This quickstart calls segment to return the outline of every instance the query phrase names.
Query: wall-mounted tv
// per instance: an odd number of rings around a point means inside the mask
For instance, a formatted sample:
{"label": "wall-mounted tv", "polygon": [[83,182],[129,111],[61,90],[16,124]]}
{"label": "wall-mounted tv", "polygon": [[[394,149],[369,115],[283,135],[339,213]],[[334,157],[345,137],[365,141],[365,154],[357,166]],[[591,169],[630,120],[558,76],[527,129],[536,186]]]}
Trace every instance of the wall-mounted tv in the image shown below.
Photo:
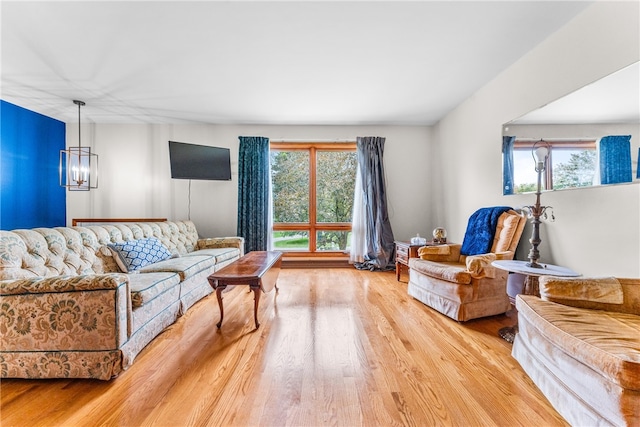
{"label": "wall-mounted tv", "polygon": [[199,145],[179,142],[169,141],[169,148],[171,172],[171,177],[175,179],[214,180],[231,180],[230,154],[230,150],[226,148]]}

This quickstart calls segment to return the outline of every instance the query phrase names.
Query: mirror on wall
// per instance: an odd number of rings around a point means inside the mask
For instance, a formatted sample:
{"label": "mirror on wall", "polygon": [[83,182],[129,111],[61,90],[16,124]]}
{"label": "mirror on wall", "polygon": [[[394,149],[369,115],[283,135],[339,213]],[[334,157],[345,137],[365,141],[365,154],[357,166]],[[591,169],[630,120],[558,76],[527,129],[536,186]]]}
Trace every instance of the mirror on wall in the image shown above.
{"label": "mirror on wall", "polygon": [[547,104],[523,116],[504,124],[502,145],[503,161],[503,194],[522,194],[536,191],[537,177],[532,151],[532,146],[542,140],[551,149],[542,181],[544,190],[572,189],[604,185],[635,183],[640,182],[638,167],[640,155],[640,62],[636,62],[553,102]]}

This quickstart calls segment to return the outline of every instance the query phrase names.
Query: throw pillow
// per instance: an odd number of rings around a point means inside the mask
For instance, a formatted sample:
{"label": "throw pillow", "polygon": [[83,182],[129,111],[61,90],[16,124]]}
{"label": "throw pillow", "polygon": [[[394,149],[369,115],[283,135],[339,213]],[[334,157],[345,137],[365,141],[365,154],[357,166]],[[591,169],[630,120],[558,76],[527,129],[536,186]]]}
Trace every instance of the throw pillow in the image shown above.
{"label": "throw pillow", "polygon": [[548,276],[542,276],[539,280],[541,299],[556,302],[560,300],[577,300],[611,304],[623,304],[624,300],[624,294],[621,283],[614,277],[598,277],[568,278]]}
{"label": "throw pillow", "polygon": [[171,253],[156,237],[142,239],[110,244],[108,246],[112,253],[113,257],[121,270],[126,273],[134,272],[147,265],[173,257]]}

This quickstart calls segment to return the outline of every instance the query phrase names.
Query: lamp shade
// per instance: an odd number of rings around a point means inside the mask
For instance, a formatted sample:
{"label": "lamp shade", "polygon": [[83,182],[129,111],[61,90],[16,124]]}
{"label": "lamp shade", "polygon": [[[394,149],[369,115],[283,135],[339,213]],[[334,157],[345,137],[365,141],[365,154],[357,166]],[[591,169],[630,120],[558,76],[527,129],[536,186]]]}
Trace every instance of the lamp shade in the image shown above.
{"label": "lamp shade", "polygon": [[539,172],[544,170],[546,161],[550,151],[548,145],[542,140],[541,140],[532,146],[532,154],[536,163],[535,170]]}
{"label": "lamp shade", "polygon": [[538,163],[543,163],[545,162],[549,152],[548,148],[545,146],[540,146],[535,149],[534,153],[534,157]]}

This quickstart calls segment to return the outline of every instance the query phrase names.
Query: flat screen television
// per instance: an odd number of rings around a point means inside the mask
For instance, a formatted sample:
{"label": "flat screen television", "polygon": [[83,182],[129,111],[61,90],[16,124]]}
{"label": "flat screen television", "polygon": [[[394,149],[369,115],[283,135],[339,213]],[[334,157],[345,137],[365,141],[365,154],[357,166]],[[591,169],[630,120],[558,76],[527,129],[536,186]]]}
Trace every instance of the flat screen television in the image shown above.
{"label": "flat screen television", "polygon": [[199,145],[172,141],[169,141],[169,149],[171,172],[171,178],[178,179],[209,180],[231,180],[230,154],[230,150],[226,148]]}

